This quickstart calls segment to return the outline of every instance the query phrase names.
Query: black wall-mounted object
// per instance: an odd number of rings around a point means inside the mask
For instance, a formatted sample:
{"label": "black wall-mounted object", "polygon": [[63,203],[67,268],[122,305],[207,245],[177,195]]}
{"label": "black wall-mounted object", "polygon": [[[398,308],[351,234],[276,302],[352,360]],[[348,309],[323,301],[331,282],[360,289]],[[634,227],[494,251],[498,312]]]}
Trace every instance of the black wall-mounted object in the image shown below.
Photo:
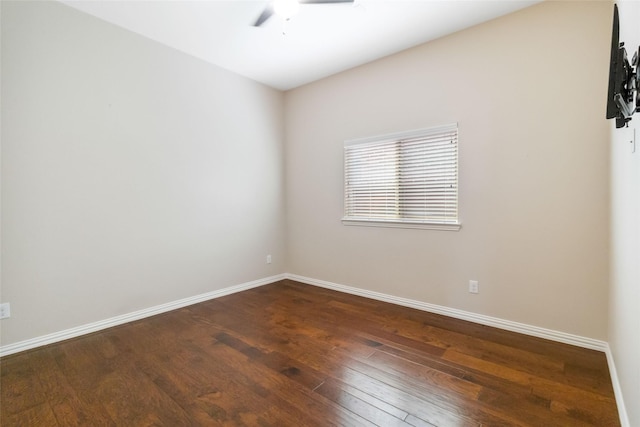
{"label": "black wall-mounted object", "polygon": [[634,53],[631,64],[628,62],[626,49],[623,42],[619,42],[619,17],[617,5],[614,5],[614,10],[612,34],[608,92],[606,118],[609,119],[616,118],[616,128],[624,127],[636,111],[640,111],[640,98],[638,95],[638,89],[640,82],[640,48]]}

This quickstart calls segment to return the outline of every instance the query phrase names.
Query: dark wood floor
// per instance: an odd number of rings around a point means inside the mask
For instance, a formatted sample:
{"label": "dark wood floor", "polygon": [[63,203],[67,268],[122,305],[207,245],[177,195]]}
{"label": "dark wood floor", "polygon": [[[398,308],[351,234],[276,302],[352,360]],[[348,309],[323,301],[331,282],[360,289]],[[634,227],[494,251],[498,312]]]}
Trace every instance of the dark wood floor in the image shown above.
{"label": "dark wood floor", "polygon": [[614,397],[604,354],[284,280],[271,285],[220,298],[69,341],[1,358],[1,426],[93,426],[188,425],[267,426],[496,426],[619,426]]}

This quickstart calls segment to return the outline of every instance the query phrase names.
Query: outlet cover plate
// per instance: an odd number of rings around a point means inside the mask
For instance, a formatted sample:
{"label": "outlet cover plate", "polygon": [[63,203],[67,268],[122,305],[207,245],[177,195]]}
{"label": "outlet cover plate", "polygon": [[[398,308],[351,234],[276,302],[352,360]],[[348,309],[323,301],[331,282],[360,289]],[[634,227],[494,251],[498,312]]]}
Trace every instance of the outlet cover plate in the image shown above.
{"label": "outlet cover plate", "polygon": [[3,303],[1,304],[0,305],[0,319],[2,319],[10,317],[10,304],[8,303]]}
{"label": "outlet cover plate", "polygon": [[476,294],[479,293],[479,284],[477,280],[470,280],[469,283],[469,292],[472,293]]}

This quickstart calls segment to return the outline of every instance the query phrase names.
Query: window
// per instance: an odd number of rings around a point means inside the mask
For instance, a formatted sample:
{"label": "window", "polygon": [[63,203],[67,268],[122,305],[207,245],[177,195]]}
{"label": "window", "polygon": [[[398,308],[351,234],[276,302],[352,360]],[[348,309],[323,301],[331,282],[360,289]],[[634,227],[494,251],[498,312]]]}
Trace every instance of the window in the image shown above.
{"label": "window", "polygon": [[346,141],[344,149],[345,195],[345,214],[342,222],[347,225],[360,225],[459,230],[458,209],[458,133],[457,124],[378,137]]}

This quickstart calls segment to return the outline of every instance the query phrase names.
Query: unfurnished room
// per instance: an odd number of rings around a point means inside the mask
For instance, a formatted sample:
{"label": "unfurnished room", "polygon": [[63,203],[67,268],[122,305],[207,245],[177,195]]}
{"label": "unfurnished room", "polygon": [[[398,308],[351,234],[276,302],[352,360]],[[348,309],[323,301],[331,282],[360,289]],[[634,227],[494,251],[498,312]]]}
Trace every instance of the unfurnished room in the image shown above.
{"label": "unfurnished room", "polygon": [[0,127],[0,425],[5,426],[419,426],[640,427],[640,2],[597,0],[1,0]]}

